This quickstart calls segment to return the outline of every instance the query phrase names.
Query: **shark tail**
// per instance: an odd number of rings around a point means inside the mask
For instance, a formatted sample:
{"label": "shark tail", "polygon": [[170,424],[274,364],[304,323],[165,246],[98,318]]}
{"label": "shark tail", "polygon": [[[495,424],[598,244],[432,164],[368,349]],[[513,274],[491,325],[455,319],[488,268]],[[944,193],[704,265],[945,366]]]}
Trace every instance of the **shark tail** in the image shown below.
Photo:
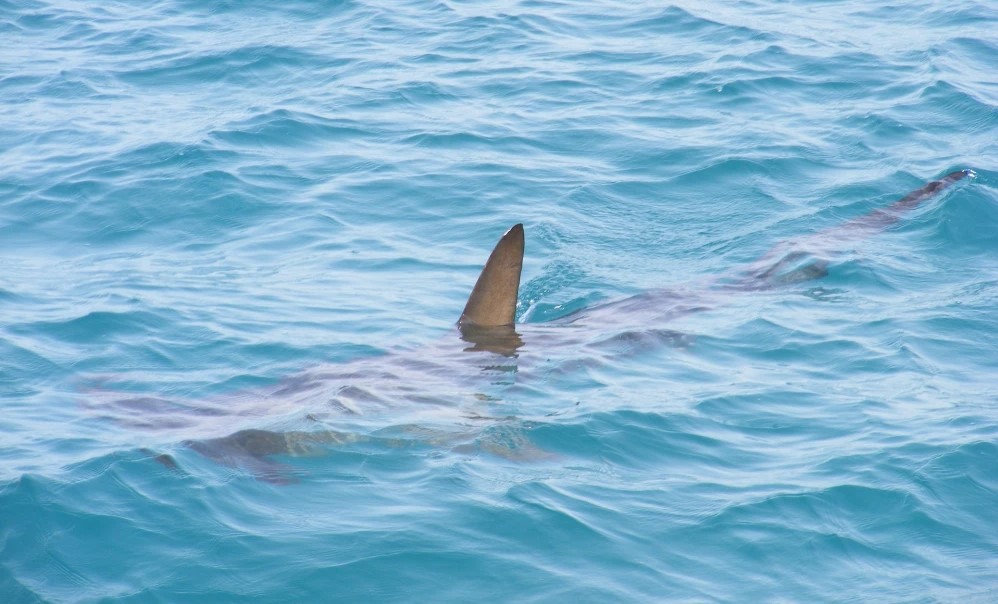
{"label": "shark tail", "polygon": [[952,172],[939,179],[931,181],[884,208],[876,210],[845,225],[844,228],[860,230],[879,230],[884,229],[899,221],[905,213],[914,209],[923,202],[945,190],[962,179],[975,176],[974,171],[967,169]]}
{"label": "shark tail", "polygon": [[822,277],[828,273],[828,259],[814,254],[834,254],[836,244],[865,238],[891,227],[922,203],[948,189],[956,183],[968,177],[974,178],[975,174],[972,170],[965,169],[952,172],[938,179],[927,183],[886,207],[879,208],[845,223],[794,242],[789,251],[787,245],[779,245],[750,265],[746,275],[728,286],[739,290],[761,290]]}

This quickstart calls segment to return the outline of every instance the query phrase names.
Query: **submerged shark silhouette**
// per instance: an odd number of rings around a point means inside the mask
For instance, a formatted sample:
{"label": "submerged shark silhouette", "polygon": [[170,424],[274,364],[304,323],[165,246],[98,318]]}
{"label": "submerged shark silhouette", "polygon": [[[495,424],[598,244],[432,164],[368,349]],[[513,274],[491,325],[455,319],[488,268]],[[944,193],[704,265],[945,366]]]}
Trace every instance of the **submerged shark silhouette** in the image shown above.
{"label": "submerged shark silhouette", "polygon": [[[515,326],[515,319],[525,242],[523,224],[515,224],[501,237],[488,258],[457,323],[459,338],[447,339],[416,354],[391,354],[308,372],[286,379],[269,391],[255,394],[248,405],[244,395],[231,396],[223,403],[201,402],[190,404],[151,397],[119,398],[113,402],[117,409],[141,413],[140,425],[170,425],[186,436],[183,444],[208,458],[228,466],[242,468],[267,481],[288,482],[289,467],[273,460],[271,456],[321,454],[323,445],[378,440],[393,446],[411,444],[413,432],[422,443],[461,443],[464,435],[418,427],[418,419],[399,433],[361,435],[364,431],[297,429],[282,431],[248,428],[217,438],[218,425],[204,429],[204,417],[218,417],[231,430],[234,418],[275,414],[275,407],[300,414],[302,409],[312,408],[307,421],[320,422],[331,412],[338,428],[350,418],[383,406],[387,408],[402,399],[418,403],[437,402],[454,392],[460,365],[468,365],[469,352],[484,352],[490,355],[470,363],[474,369],[502,376],[526,342],[541,341],[547,346],[584,346],[591,341],[564,326],[597,326],[622,338],[640,328],[638,337],[665,343],[684,342],[684,335],[657,327],[671,318],[716,307],[717,298],[708,292],[727,295],[734,291],[760,291],[825,276],[830,256],[845,241],[863,238],[891,226],[921,203],[974,172],[961,169],[929,183],[888,206],[797,242],[791,250],[779,247],[731,275],[721,276],[704,292],[693,294],[658,290],[584,309],[547,323]],[[491,450],[503,455],[542,455],[510,431]],[[175,469],[178,463],[170,456],[153,454],[160,463]],[[465,420],[492,419],[472,414],[462,416]]]}

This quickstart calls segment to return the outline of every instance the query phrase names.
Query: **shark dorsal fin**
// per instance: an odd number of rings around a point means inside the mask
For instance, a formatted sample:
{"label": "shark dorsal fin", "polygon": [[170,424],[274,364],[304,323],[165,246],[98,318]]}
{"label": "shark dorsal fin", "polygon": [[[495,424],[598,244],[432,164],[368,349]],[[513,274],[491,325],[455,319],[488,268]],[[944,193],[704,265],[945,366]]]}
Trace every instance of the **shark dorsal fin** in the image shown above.
{"label": "shark dorsal fin", "polygon": [[465,308],[458,322],[460,326],[473,325],[485,327],[513,325],[514,321],[524,249],[524,234],[522,224],[516,224],[502,236],[489,257],[472,291]]}

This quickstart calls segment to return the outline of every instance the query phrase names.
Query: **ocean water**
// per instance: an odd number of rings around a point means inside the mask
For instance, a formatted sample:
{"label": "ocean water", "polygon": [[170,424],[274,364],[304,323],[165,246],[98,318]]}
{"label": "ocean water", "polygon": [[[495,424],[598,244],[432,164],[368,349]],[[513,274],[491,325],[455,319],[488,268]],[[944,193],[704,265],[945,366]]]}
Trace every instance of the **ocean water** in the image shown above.
{"label": "ocean water", "polygon": [[[0,602],[998,602],[998,9],[993,2],[687,1],[308,2],[0,0]],[[524,223],[527,245],[514,354],[468,349],[453,326],[493,244],[514,223]],[[753,290],[718,285],[775,250],[800,250],[828,270]],[[842,226],[958,168],[976,173],[883,229],[857,236]],[[636,299],[572,322],[573,312],[636,295]]]}

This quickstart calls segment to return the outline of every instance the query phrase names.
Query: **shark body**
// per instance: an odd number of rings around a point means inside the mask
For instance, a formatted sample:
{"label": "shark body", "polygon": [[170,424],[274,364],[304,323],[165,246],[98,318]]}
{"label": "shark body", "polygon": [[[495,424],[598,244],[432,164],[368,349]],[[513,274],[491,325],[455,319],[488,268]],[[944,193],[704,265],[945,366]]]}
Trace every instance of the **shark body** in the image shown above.
{"label": "shark body", "polygon": [[[667,345],[686,342],[686,335],[665,328],[673,318],[710,309],[730,298],[732,293],[767,290],[824,276],[835,248],[886,229],[920,204],[974,173],[961,169],[930,182],[892,204],[828,230],[797,241],[793,248],[778,247],[747,267],[721,277],[696,294],[657,290],[591,307],[547,323],[516,325],[515,318],[525,245],[524,225],[513,225],[496,243],[456,324],[457,334],[424,348],[319,368],[290,377],[263,391],[230,395],[218,401],[181,401],[150,397],[114,397],[104,402],[116,408],[116,419],[130,418],[136,425],[179,436],[185,446],[216,462],[252,472],[256,477],[273,482],[288,482],[291,468],[274,460],[273,456],[321,454],[324,448],[342,443],[380,442],[389,446],[408,446],[414,443],[468,446],[485,422],[501,434],[494,451],[507,456],[528,451],[531,456],[541,455],[512,430],[503,430],[501,418],[488,417],[466,408],[469,392],[478,397],[477,381],[484,375],[490,383],[512,382],[519,355],[540,347],[584,347],[602,342],[590,336],[594,328],[610,338],[635,338]],[[396,416],[400,403],[409,403],[405,422],[375,432],[353,425],[354,420],[382,412]],[[263,430],[253,427],[263,417],[275,418],[288,429]],[[469,429],[434,430],[442,416]],[[179,467],[171,455],[153,454],[155,460],[172,469]],[[227,427],[228,436],[216,436]],[[249,426],[230,432],[244,422]]]}

